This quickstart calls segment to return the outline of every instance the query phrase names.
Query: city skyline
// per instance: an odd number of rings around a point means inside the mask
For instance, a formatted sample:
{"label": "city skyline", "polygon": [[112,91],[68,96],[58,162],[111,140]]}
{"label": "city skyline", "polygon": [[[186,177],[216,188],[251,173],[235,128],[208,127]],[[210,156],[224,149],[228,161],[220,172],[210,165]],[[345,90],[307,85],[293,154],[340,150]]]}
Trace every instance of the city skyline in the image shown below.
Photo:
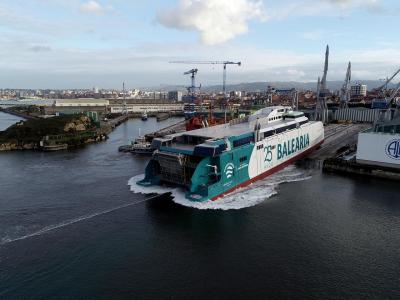
{"label": "city skyline", "polygon": [[[174,59],[215,60],[235,60],[244,62],[242,67],[233,66],[228,69],[228,83],[264,81],[315,81],[322,71],[325,45],[330,44],[331,58],[328,80],[344,80],[348,60],[352,60],[354,80],[376,80],[391,75],[398,66],[400,59],[399,42],[393,40],[395,29],[389,25],[399,15],[400,7],[395,1],[381,1],[377,0],[359,1],[354,0],[282,1],[218,0],[191,1],[187,0],[149,1],[145,3],[138,1],[53,1],[47,0],[11,1],[5,0],[0,6],[1,60],[0,88],[89,88],[95,86],[106,88],[118,88],[123,80],[132,87],[141,87],[163,85],[187,85],[189,79],[181,74],[192,66],[168,64]],[[199,72],[198,81],[205,85],[221,84],[222,69],[217,66],[198,66]]]}

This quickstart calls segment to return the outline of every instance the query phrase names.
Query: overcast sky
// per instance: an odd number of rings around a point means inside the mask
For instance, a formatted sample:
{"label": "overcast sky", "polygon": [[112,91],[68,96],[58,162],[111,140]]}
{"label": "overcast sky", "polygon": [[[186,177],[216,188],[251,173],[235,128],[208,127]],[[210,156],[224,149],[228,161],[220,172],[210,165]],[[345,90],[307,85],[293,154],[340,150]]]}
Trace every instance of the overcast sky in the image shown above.
{"label": "overcast sky", "polygon": [[[0,0],[0,88],[89,88],[96,86],[103,88],[119,88],[124,80],[129,88],[171,84],[186,86],[190,79],[181,74],[195,66],[168,64],[172,60],[223,60],[242,61],[243,66],[228,66],[228,83],[234,83],[257,81],[315,81],[322,71],[326,43],[330,45],[331,62],[328,80],[344,80],[347,64],[351,59],[354,79],[380,79],[392,74],[400,65],[400,44],[398,36],[400,5],[398,0],[262,0],[91,0]],[[198,81],[204,85],[219,84],[222,79],[222,66],[199,65]]]}

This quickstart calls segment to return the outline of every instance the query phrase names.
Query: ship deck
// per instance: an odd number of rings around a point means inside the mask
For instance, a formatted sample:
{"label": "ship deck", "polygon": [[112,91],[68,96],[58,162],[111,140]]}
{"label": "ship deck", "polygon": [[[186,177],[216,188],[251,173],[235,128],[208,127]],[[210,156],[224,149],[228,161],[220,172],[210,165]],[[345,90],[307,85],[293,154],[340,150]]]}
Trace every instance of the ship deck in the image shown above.
{"label": "ship deck", "polygon": [[203,128],[184,133],[185,135],[201,137],[208,137],[211,139],[219,139],[230,136],[238,136],[252,131],[253,129],[249,127],[249,123],[244,123],[232,125],[228,124],[224,124],[208,127]]}
{"label": "ship deck", "polygon": [[[248,122],[241,123],[232,125],[228,124],[217,125],[215,126],[198,129],[188,132],[178,133],[171,136],[177,136],[184,135],[189,136],[204,137],[212,139],[221,139],[226,137],[235,136],[239,136],[254,131],[253,125]],[[297,122],[291,118],[287,120],[279,120],[269,124],[261,127],[261,132],[267,131],[271,129],[276,129],[280,127],[295,123]],[[313,121],[309,121],[309,123],[313,123]]]}

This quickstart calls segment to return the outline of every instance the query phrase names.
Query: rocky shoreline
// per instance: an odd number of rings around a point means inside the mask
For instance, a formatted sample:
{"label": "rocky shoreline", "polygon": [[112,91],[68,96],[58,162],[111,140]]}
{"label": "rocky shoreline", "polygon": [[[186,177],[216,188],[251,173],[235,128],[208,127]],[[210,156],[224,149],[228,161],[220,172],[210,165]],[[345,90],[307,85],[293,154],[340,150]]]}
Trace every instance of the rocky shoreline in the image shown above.
{"label": "rocky shoreline", "polygon": [[90,118],[84,115],[68,116],[56,117],[49,119],[33,119],[20,122],[8,128],[6,131],[0,132],[0,151],[34,150],[41,151],[54,151],[78,148],[90,143],[94,143],[103,141],[107,139],[107,135]]}

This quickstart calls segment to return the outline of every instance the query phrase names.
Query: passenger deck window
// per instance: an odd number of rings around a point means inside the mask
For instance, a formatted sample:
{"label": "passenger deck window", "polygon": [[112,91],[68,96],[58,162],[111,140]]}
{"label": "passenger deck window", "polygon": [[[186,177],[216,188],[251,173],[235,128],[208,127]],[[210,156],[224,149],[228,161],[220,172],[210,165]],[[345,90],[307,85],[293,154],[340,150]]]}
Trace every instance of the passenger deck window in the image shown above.
{"label": "passenger deck window", "polygon": [[247,161],[247,156],[243,156],[245,157],[242,157],[239,159],[240,163]]}

